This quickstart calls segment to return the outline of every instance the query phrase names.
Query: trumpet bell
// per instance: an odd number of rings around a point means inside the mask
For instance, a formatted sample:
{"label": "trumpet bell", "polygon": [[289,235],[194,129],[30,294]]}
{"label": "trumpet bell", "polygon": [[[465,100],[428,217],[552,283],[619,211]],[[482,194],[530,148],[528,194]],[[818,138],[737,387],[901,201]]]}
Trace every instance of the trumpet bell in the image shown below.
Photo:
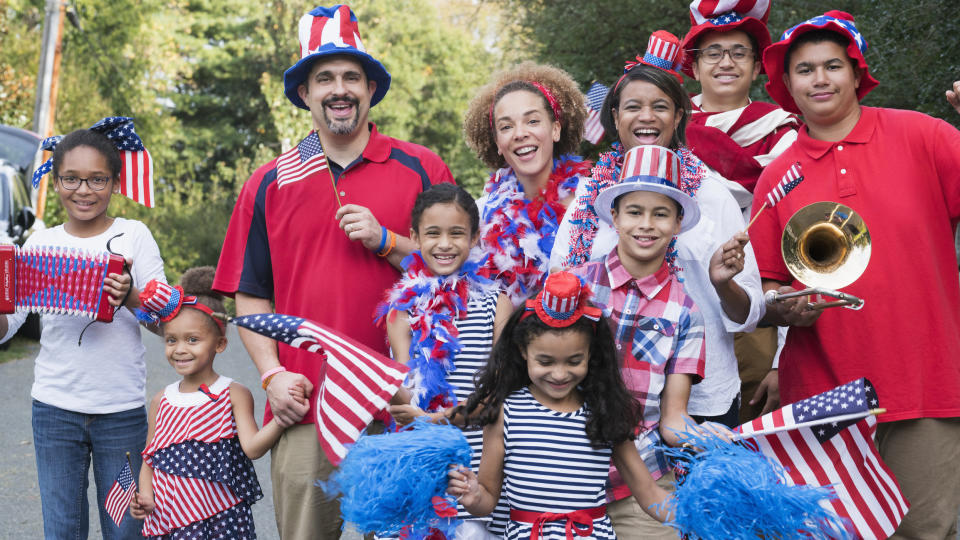
{"label": "trumpet bell", "polygon": [[861,276],[868,265],[871,253],[871,241],[869,232],[861,216],[847,206],[834,202],[817,202],[803,207],[792,216],[784,228],[781,244],[782,255],[788,269],[795,278],[806,286],[839,289],[849,285]]}

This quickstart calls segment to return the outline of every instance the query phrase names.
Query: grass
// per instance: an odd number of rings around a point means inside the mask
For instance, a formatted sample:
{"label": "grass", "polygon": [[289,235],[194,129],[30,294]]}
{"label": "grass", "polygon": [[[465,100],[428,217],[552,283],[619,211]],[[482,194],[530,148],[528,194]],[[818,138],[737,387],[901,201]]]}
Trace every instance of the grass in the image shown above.
{"label": "grass", "polygon": [[39,344],[37,341],[25,338],[21,336],[16,336],[8,342],[4,344],[4,348],[0,352],[0,365],[9,361],[23,359],[36,353],[39,348]]}

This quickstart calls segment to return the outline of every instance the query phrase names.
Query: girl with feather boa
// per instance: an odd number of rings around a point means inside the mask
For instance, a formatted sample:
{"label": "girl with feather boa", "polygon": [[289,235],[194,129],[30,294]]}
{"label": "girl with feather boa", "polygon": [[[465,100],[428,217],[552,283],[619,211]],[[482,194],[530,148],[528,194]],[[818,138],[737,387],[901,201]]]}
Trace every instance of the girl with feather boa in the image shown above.
{"label": "girl with feather boa", "polygon": [[[474,376],[485,364],[500,329],[509,317],[513,307],[506,295],[501,293],[497,284],[478,273],[484,262],[470,257],[478,241],[479,215],[475,201],[465,190],[452,184],[437,184],[419,195],[412,210],[410,238],[420,246],[403,261],[403,277],[386,293],[385,300],[377,307],[377,320],[385,320],[393,358],[410,366],[406,387],[409,394],[409,403],[390,405],[389,411],[398,425],[410,424],[416,417],[425,416],[436,422],[448,421],[462,427],[464,419],[453,417],[452,410],[475,390]],[[459,526],[457,535],[472,539],[485,534],[485,518],[472,518]],[[482,445],[482,430],[471,430],[464,433],[472,449],[471,468],[478,470]],[[471,518],[461,507],[457,517]]]}
{"label": "girl with feather boa", "polygon": [[463,121],[467,142],[482,161],[494,170],[478,203],[480,214],[479,252],[489,256],[478,271],[480,275],[496,281],[507,293],[515,306],[541,287],[549,270],[549,262],[559,224],[581,180],[590,176],[590,163],[573,154],[580,142],[586,117],[585,98],[569,75],[555,67],[525,62],[496,76],[492,82],[481,89],[470,105]]}

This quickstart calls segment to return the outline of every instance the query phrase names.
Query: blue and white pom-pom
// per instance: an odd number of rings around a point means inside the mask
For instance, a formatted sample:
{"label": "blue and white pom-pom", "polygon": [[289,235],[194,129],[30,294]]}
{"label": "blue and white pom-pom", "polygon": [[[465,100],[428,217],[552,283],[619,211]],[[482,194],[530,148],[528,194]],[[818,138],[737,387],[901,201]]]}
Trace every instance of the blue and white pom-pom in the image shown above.
{"label": "blue and white pom-pom", "polygon": [[803,538],[833,540],[853,538],[850,523],[830,509],[830,502],[837,497],[831,487],[792,485],[784,468],[770,458],[739,443],[711,435],[703,435],[690,430],[680,434],[680,440],[690,446],[685,448],[664,447],[665,453],[676,461],[683,473],[679,475],[675,493],[663,504],[673,517],[668,523],[689,540],[780,538]]}
{"label": "blue and white pom-pom", "polygon": [[379,536],[401,536],[412,540],[424,538],[434,529],[444,533],[447,538],[453,538],[458,521],[456,499],[445,493],[448,481],[448,472],[451,465],[469,466],[472,452],[462,432],[450,424],[434,424],[422,416],[400,432],[377,435],[362,435],[349,451],[336,473],[321,487],[331,496],[340,495],[340,509],[344,521],[351,524],[361,533],[375,533]]}

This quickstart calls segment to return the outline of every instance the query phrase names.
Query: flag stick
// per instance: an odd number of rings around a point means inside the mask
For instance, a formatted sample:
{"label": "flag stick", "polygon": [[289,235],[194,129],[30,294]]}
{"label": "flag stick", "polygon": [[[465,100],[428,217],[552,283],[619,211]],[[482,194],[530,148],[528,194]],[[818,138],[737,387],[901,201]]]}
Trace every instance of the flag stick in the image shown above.
{"label": "flag stick", "polygon": [[790,430],[811,427],[824,424],[860,419],[868,416],[884,414],[887,409],[879,408],[862,412],[815,420],[792,425],[782,426],[765,430],[754,432],[747,434],[738,433],[734,435],[734,440],[740,440],[753,438]]}
{"label": "flag stick", "polygon": [[330,167],[330,162],[324,154],[324,158],[327,163],[327,168],[337,203],[338,209],[343,207],[342,203],[340,199],[335,180]]}
{"label": "flag stick", "polygon": [[[130,456],[130,452],[126,452],[126,458],[131,472],[131,476],[133,476],[133,470],[134,470]],[[138,484],[137,486],[136,478],[133,478],[133,483],[135,487],[135,492],[139,494]]]}
{"label": "flag stick", "polygon": [[764,201],[763,205],[762,205],[743,231],[746,232],[754,223],[762,212],[762,211],[766,209],[768,205],[768,201]]}

